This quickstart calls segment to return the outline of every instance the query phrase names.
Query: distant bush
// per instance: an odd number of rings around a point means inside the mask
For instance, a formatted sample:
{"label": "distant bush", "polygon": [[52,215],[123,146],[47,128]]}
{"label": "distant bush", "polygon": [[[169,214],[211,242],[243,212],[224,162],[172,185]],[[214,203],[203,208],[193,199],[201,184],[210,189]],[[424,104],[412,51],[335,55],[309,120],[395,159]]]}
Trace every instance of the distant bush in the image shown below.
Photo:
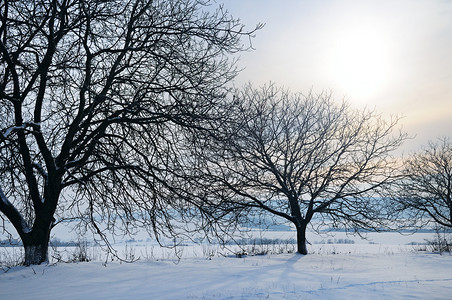
{"label": "distant bush", "polygon": [[275,238],[277,239],[263,238],[253,238],[249,239],[242,239],[230,241],[228,241],[224,244],[229,245],[270,245],[289,244],[296,244],[296,240],[292,238],[290,239],[281,239]]}
{"label": "distant bush", "polygon": [[437,227],[435,229],[435,234],[434,238],[430,240],[426,240],[429,250],[433,252],[437,252],[441,254],[445,252],[451,253],[452,251],[452,237],[449,229]]}
{"label": "distant bush", "polygon": [[284,239],[254,238],[251,239],[243,239],[231,241],[226,242],[225,245],[234,245],[239,246],[239,250],[238,250],[233,253],[235,257],[242,258],[240,257],[273,254],[294,253],[296,250],[296,239]]}

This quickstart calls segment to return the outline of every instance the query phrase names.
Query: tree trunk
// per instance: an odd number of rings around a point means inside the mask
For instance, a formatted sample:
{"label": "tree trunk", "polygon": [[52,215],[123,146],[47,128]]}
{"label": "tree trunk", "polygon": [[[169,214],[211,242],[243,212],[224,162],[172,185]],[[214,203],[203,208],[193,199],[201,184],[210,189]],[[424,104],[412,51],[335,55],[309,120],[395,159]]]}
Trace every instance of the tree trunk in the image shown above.
{"label": "tree trunk", "polygon": [[33,265],[37,265],[46,262],[48,262],[48,242],[40,244],[24,246],[25,252],[25,256],[24,265],[28,266]]}
{"label": "tree trunk", "polygon": [[304,224],[300,225],[302,226],[296,226],[297,232],[297,252],[303,255],[307,255],[308,253],[306,245],[306,227],[308,227]]}
{"label": "tree trunk", "polygon": [[25,252],[24,265],[28,266],[33,265],[37,265],[48,261],[48,250],[50,235],[51,226],[47,226],[43,228],[34,228],[30,233],[26,234],[22,237],[22,240]]}

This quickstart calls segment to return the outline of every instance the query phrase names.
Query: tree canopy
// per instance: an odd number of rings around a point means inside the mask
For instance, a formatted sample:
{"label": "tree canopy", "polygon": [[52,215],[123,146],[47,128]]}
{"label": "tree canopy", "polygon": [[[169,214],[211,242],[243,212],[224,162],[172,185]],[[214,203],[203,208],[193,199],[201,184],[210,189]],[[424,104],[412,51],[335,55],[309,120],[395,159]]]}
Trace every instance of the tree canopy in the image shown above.
{"label": "tree canopy", "polygon": [[406,135],[397,129],[398,118],[386,120],[373,111],[352,109],[347,103],[334,101],[329,93],[315,94],[311,92],[307,95],[291,93],[272,85],[257,89],[249,86],[238,92],[235,97],[236,108],[230,111],[231,119],[223,128],[223,138],[221,143],[216,142],[205,150],[204,168],[210,171],[205,175],[206,185],[218,192],[217,197],[225,202],[224,207],[250,212],[265,211],[292,223],[297,228],[298,252],[307,254],[305,234],[307,225],[314,219],[317,226],[344,226],[353,230],[360,228],[380,229],[388,219],[390,213],[381,197],[394,183],[397,178],[399,163],[392,154],[406,139]]}
{"label": "tree canopy", "polygon": [[232,54],[251,48],[248,40],[261,25],[248,31],[222,7],[214,8],[209,1],[191,0],[106,0],[51,0],[25,1],[2,1],[0,7],[0,197],[0,217],[11,222],[25,245],[25,264],[41,263],[47,259],[47,247],[51,228],[63,218],[76,218],[105,238],[107,231],[131,232],[137,223],[158,236],[168,224],[170,208],[180,208],[180,200],[170,195],[178,189],[173,187],[183,162],[180,158],[182,141],[187,132],[211,130],[220,116],[215,112],[229,90],[229,83],[238,73]]}

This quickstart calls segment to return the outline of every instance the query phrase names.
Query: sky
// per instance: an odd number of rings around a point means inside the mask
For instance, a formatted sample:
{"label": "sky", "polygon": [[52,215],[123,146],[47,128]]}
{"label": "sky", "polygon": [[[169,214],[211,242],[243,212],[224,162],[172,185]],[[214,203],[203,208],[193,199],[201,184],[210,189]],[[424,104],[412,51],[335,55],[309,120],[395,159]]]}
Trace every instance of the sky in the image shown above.
{"label": "sky", "polygon": [[252,42],[255,50],[241,54],[239,66],[244,68],[236,80],[240,84],[251,82],[257,87],[271,82],[295,92],[307,93],[311,89],[315,92],[332,91],[334,98],[349,101],[354,107],[374,109],[387,117],[394,115],[402,117],[400,124],[413,139],[405,143],[406,152],[417,150],[431,140],[445,136],[452,136],[452,0],[262,0],[215,0],[223,4],[226,9],[250,29],[257,23],[265,23],[264,29],[258,31]]}

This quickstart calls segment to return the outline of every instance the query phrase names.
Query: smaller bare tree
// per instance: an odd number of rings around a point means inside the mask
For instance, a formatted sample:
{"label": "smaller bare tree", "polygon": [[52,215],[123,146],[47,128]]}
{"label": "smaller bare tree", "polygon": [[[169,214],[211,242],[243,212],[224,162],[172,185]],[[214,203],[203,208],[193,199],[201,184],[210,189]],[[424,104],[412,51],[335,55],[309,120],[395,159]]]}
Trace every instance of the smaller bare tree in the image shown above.
{"label": "smaller bare tree", "polygon": [[396,197],[400,210],[403,211],[408,219],[418,221],[418,224],[425,224],[432,221],[442,226],[452,228],[452,142],[450,138],[441,138],[435,142],[429,142],[428,146],[407,158],[404,163],[404,177],[401,181]]}
{"label": "smaller bare tree", "polygon": [[222,128],[223,138],[220,142],[205,148],[205,169],[210,171],[204,179],[211,190],[217,191],[225,209],[237,209],[245,216],[253,211],[266,212],[292,222],[297,227],[298,253],[307,254],[306,241],[306,229],[313,219],[320,228],[326,226],[342,226],[355,230],[359,228],[380,229],[388,218],[381,195],[396,178],[397,161],[391,154],[406,138],[405,134],[396,130],[398,119],[385,120],[372,111],[355,111],[344,102],[337,104],[328,93],[303,95],[286,92],[273,86],[269,86],[258,90],[249,86],[235,96],[234,107],[230,112],[234,117]]}

